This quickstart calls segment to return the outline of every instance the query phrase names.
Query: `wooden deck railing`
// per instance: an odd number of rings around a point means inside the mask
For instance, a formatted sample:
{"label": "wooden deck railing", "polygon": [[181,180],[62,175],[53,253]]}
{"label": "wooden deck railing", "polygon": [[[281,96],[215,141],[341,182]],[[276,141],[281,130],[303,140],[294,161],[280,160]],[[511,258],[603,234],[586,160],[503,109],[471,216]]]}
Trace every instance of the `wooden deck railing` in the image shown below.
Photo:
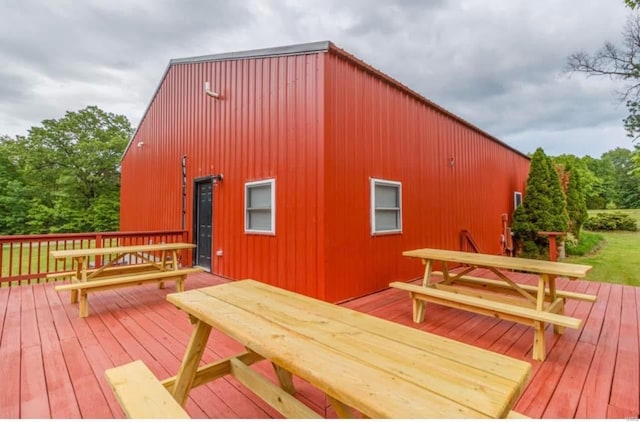
{"label": "wooden deck railing", "polygon": [[480,249],[472,237],[470,232],[467,230],[462,230],[460,233],[460,251],[467,252],[471,252],[480,253]]}
{"label": "wooden deck railing", "polygon": [[[32,284],[44,282],[46,274],[56,272],[72,270],[71,260],[63,261],[55,260],[49,256],[51,251],[95,247],[105,247],[127,245],[179,242],[187,242],[188,232],[183,230],[163,230],[161,231],[147,231],[117,232],[28,235],[0,236],[0,287],[21,284]],[[101,265],[100,257],[96,257],[97,261],[91,265]],[[186,260],[192,260],[189,255]]]}

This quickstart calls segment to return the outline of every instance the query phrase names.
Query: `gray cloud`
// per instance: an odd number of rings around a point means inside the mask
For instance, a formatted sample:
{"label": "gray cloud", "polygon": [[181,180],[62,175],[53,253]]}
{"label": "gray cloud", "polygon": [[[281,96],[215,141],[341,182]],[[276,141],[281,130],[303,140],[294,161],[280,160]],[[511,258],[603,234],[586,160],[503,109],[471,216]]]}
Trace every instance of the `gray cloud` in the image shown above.
{"label": "gray cloud", "polygon": [[380,35],[402,32],[408,25],[419,20],[430,18],[426,15],[434,13],[446,6],[445,2],[441,0],[427,2],[419,0],[405,1],[394,1],[378,0],[372,1],[360,0],[350,2],[349,5],[354,18],[354,24],[347,30],[346,35],[357,37],[370,36],[376,37]]}
{"label": "gray cloud", "polygon": [[3,81],[0,85],[0,97],[3,102],[11,103],[22,97],[22,93],[28,88],[28,84],[26,80],[18,75],[6,71],[0,68],[0,81]]}
{"label": "gray cloud", "polygon": [[82,65],[105,66],[124,70],[136,68],[139,62],[158,55],[196,45],[198,39],[212,33],[223,33],[240,22],[247,22],[252,16],[241,3],[232,0],[221,2],[163,0],[165,1],[139,2],[98,1],[73,3],[73,7],[61,7],[59,3],[49,2],[16,2],[13,8],[8,8],[2,19],[3,53],[24,66],[44,68],[50,76],[72,78],[91,78]]}
{"label": "gray cloud", "polygon": [[596,50],[605,40],[618,41],[628,12],[621,1],[612,3],[593,0],[514,2],[509,0],[479,1],[367,0],[254,0],[246,2],[231,0],[134,0],[94,0],[82,2],[41,2],[26,0],[3,3],[0,7],[0,134],[21,134],[44,119],[61,117],[65,111],[96,104],[108,111],[125,114],[137,125],[170,58],[174,58],[268,47],[328,39],[435,102],[528,153],[544,143],[566,152],[595,155],[605,146],[632,146],[620,127],[625,107],[616,102],[616,83],[561,74],[568,54],[577,49]]}

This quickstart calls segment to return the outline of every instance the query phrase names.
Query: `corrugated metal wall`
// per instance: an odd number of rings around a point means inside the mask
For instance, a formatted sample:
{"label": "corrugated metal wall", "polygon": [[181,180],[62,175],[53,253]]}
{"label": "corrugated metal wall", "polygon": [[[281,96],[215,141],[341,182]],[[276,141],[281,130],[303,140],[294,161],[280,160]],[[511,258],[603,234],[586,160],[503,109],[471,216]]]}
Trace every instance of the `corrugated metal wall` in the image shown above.
{"label": "corrugated metal wall", "polygon": [[[513,190],[523,191],[529,167],[529,160],[406,92],[355,61],[334,52],[176,64],[170,67],[122,162],[121,221],[122,230],[165,229],[181,228],[181,156],[187,155],[187,229],[193,229],[193,179],[223,172],[225,180],[214,187],[212,272],[235,279],[249,277],[334,302],[385,288],[390,281],[411,279],[421,274],[422,264],[400,256],[403,250],[424,247],[459,249],[459,231],[467,228],[485,253],[500,253],[501,214],[513,212]],[[372,177],[402,182],[403,206],[403,234],[370,236],[370,181]],[[276,236],[244,234],[244,182],[276,178]],[[219,101],[205,95],[203,87],[205,80],[224,97]],[[217,249],[223,251],[223,257],[215,257]]]}
{"label": "corrugated metal wall", "polygon": [[[322,297],[321,288],[317,280],[318,263],[322,261],[317,227],[322,211],[321,177],[323,104],[323,60],[320,54],[286,56],[171,65],[122,163],[121,230],[179,228],[181,224],[181,156],[187,155],[187,229],[191,230],[193,223],[193,178],[222,173],[225,180],[214,187],[212,272],[235,279],[251,277],[309,295]],[[244,234],[244,183],[267,178],[276,178],[276,236]],[[221,101],[204,95],[204,81],[209,81],[212,89],[224,95]],[[216,250],[223,250],[223,257],[215,257]]]}
{"label": "corrugated metal wall", "polygon": [[[335,301],[386,288],[390,281],[413,279],[424,271],[421,262],[400,256],[403,250],[425,247],[459,249],[459,234],[462,229],[468,229],[484,253],[496,254],[501,252],[502,213],[513,213],[513,191],[523,191],[528,173],[529,160],[403,91],[351,61],[335,54],[327,54],[326,77],[325,176],[325,214],[326,300]],[[370,235],[370,177],[402,182],[403,234]]]}

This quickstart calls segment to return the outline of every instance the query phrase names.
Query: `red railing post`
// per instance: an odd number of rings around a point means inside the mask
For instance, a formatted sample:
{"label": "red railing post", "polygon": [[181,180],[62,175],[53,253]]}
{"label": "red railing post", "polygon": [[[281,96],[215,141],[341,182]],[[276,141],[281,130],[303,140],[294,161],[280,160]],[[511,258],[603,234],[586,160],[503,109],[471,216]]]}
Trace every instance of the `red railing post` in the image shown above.
{"label": "red railing post", "polygon": [[550,261],[557,261],[557,252],[556,237],[554,236],[550,236],[549,239],[549,257]]}
{"label": "red railing post", "polygon": [[[95,247],[97,248],[101,248],[103,244],[103,241],[102,234],[97,232],[95,242]],[[97,268],[101,267],[102,263],[102,256],[98,255],[96,255],[95,260],[95,267]]]}
{"label": "red railing post", "polygon": [[563,232],[552,232],[540,231],[537,235],[547,236],[549,241],[549,261],[557,261],[557,247],[556,236],[563,236],[567,233]]}
{"label": "red railing post", "polygon": [[3,264],[2,266],[3,261],[4,257],[3,259],[4,243],[2,242],[0,242],[0,280],[3,276],[3,272],[2,270]]}

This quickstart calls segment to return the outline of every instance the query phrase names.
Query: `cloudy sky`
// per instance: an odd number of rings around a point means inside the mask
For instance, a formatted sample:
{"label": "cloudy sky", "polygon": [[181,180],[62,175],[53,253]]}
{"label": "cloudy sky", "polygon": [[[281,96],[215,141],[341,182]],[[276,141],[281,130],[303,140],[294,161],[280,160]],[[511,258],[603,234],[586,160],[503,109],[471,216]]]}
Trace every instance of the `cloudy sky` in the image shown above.
{"label": "cloudy sky", "polygon": [[126,115],[136,127],[170,59],[328,40],[439,104],[527,154],[541,145],[550,156],[565,153],[596,156],[619,146],[633,148],[621,125],[626,112],[616,93],[622,88],[618,82],[563,73],[568,53],[582,49],[593,53],[606,39],[620,45],[622,28],[629,13],[621,0],[321,0],[82,0],[0,0],[0,135],[24,135],[43,120],[62,117],[65,112],[96,105],[108,112]]}

